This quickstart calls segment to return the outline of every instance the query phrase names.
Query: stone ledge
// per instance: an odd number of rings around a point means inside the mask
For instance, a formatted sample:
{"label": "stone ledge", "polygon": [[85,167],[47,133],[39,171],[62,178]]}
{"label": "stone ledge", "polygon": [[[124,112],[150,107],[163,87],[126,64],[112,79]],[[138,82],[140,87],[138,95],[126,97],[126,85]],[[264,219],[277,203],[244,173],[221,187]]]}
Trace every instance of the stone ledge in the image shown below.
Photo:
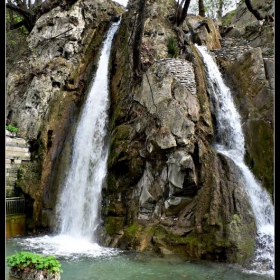
{"label": "stone ledge", "polygon": [[13,159],[28,160],[26,161],[30,160],[31,156],[29,153],[24,153],[20,155],[19,153],[10,153],[6,155],[6,159]]}
{"label": "stone ledge", "polygon": [[13,173],[17,173],[17,172],[19,168],[19,166],[17,167],[12,166],[8,167],[6,165],[6,172]]}
{"label": "stone ledge", "polygon": [[[19,168],[21,164],[21,160],[13,160],[18,162],[12,163],[6,163],[6,169],[14,169],[12,168],[17,169]],[[11,161],[10,162],[12,161],[11,160],[12,159],[7,159],[9,160]]]}
{"label": "stone ledge", "polygon": [[22,138],[16,138],[6,137],[6,144],[9,143],[15,144],[24,145],[26,144],[26,140]]}
{"label": "stone ledge", "polygon": [[7,186],[7,185],[13,187],[15,186],[15,181],[17,180],[6,180],[6,188]]}
{"label": "stone ledge", "polygon": [[10,151],[15,152],[17,151],[22,152],[29,152],[29,148],[27,147],[11,146],[6,146],[6,153]]}
{"label": "stone ledge", "polygon": [[6,147],[15,147],[26,148],[30,148],[30,145],[24,144],[22,144],[9,142],[7,144],[6,142]]}
{"label": "stone ledge", "polygon": [[6,182],[13,181],[15,181],[17,178],[17,173],[14,174],[6,173]]}

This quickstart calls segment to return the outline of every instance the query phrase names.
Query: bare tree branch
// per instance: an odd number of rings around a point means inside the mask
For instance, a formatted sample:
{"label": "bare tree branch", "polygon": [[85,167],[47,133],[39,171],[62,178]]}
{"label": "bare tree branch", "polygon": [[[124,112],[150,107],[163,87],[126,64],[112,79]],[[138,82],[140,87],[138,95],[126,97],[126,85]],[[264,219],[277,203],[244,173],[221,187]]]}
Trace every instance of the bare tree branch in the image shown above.
{"label": "bare tree branch", "polygon": [[245,0],[245,3],[248,9],[258,20],[262,20],[264,19],[257,9],[254,9],[252,5],[250,0]]}
{"label": "bare tree branch", "polygon": [[200,16],[205,17],[205,12],[204,1],[202,0],[198,0],[199,14]]}
{"label": "bare tree branch", "polygon": [[33,5],[32,5],[30,0],[16,0],[14,5],[10,0],[6,4],[6,8],[12,11],[13,11],[19,15],[24,18],[21,25],[13,25],[12,29],[16,27],[15,26],[19,27],[23,25],[27,28],[28,32],[31,32],[38,18],[58,6],[63,7],[65,10],[79,0],[47,0],[43,2],[40,0],[35,1]]}
{"label": "bare tree branch", "polygon": [[146,4],[146,0],[140,0],[139,3],[139,8],[140,6],[139,13],[137,19],[137,25],[134,38],[133,55],[133,69],[136,76],[137,77],[139,76],[143,69],[142,70],[141,56],[141,52],[142,38],[144,30],[145,16]]}

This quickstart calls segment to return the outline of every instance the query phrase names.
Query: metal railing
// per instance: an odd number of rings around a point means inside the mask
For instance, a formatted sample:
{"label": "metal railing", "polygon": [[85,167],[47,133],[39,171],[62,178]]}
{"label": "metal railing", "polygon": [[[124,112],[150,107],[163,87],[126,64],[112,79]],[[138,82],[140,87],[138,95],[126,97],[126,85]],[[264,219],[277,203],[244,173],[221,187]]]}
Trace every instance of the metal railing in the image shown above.
{"label": "metal railing", "polygon": [[6,198],[6,215],[23,214],[25,213],[25,200],[24,198],[16,197],[12,197],[10,198]]}

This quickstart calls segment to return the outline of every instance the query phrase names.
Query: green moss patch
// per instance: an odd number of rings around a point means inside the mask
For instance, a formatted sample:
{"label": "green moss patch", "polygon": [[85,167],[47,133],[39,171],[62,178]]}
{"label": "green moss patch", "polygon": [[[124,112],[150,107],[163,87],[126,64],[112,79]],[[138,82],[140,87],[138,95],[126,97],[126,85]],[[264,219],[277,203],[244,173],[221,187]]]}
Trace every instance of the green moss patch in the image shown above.
{"label": "green moss patch", "polygon": [[119,234],[122,229],[123,229],[124,219],[123,217],[114,217],[110,216],[105,218],[105,228],[106,232],[110,235],[117,234]]}

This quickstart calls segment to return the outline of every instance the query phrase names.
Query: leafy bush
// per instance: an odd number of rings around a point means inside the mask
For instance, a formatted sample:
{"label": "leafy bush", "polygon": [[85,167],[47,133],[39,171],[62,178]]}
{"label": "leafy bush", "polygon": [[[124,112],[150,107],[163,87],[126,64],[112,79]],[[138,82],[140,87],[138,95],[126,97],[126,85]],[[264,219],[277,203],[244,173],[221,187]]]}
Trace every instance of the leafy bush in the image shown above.
{"label": "leafy bush", "polygon": [[63,269],[60,269],[61,265],[59,261],[55,259],[57,258],[56,257],[52,255],[48,256],[44,256],[42,255],[29,252],[20,252],[8,257],[6,257],[8,266],[19,271],[30,272],[28,271],[36,270],[40,270],[44,271],[48,273],[59,273],[57,272],[63,273]]}
{"label": "leafy bush", "polygon": [[6,130],[10,131],[11,132],[18,132],[18,128],[15,127],[11,125],[7,125],[9,126],[6,126]]}
{"label": "leafy bush", "polygon": [[167,44],[168,54],[172,57],[177,57],[179,52],[178,44],[177,43],[175,39],[173,39],[175,38],[171,36],[167,38]]}

